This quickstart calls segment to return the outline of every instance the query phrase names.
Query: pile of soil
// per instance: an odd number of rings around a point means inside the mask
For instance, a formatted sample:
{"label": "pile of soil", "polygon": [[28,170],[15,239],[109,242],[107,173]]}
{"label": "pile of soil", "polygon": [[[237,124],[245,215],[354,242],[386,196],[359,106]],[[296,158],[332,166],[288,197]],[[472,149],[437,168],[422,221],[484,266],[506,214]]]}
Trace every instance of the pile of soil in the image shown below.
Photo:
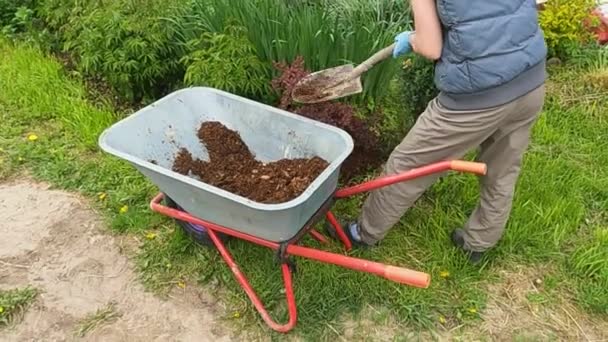
{"label": "pile of soil", "polygon": [[257,202],[268,204],[283,203],[298,197],[325,169],[329,165],[326,161],[318,157],[307,159],[285,159],[265,164],[257,160],[243,141],[238,133],[227,128],[219,122],[205,122],[199,127],[198,134],[201,143],[205,145],[209,154],[209,161],[194,158],[188,150],[183,148],[177,153],[173,167],[174,171],[184,175],[194,176],[206,183]]}
{"label": "pile of soil", "polygon": [[325,92],[332,83],[336,82],[336,80],[330,77],[324,76],[320,76],[312,79],[307,82],[302,84],[294,89],[292,94],[294,98],[299,98],[313,101],[317,100],[322,99],[326,96]]}

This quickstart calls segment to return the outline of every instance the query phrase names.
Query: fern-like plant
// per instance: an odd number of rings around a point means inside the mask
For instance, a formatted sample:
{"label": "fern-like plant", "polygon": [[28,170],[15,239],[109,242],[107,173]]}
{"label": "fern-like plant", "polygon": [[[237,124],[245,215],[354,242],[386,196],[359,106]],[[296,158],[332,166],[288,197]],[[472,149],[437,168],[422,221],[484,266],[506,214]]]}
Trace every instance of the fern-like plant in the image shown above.
{"label": "fern-like plant", "polygon": [[153,0],[149,7],[141,8],[138,1],[117,1],[109,5],[96,7],[91,10],[79,10],[82,15],[74,18],[70,17],[63,27],[64,50],[77,58],[78,67],[85,75],[100,76],[104,79],[125,98],[137,102],[143,99],[153,99],[163,95],[177,86],[182,80],[184,73],[180,60],[186,52],[184,45],[179,43],[178,34],[179,24],[162,19],[176,9],[175,4],[168,5],[159,0]]}
{"label": "fern-like plant", "polygon": [[242,27],[236,26],[227,26],[223,33],[203,33],[200,38],[189,42],[188,50],[193,51],[181,59],[186,69],[184,80],[185,84],[193,86],[207,86],[220,89],[237,94],[261,99],[271,92],[269,84],[270,78],[269,65],[261,62],[257,55],[255,48],[247,38],[246,30]]}

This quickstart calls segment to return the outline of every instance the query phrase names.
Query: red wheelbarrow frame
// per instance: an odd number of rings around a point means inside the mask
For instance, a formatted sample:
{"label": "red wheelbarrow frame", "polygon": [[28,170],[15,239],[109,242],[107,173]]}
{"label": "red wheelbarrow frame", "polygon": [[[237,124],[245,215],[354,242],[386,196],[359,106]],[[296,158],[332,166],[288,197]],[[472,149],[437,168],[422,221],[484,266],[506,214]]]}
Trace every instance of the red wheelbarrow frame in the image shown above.
{"label": "red wheelbarrow frame", "polygon": [[[302,257],[336,265],[358,271],[374,274],[395,282],[421,288],[427,288],[430,283],[430,274],[403,268],[351,257],[296,245],[294,241],[286,245],[266,240],[197,218],[185,212],[165,206],[160,204],[165,196],[161,193],[152,200],[150,206],[152,210],[175,219],[188,222],[192,224],[204,226],[214,244],[257,310],[269,327],[278,332],[285,333],[293,329],[296,323],[297,313],[290,268],[288,263],[284,262],[281,265],[288,307],[289,319],[286,324],[278,324],[272,319],[259,298],[217,234],[221,233],[275,250],[280,250],[285,256],[289,255]],[[333,197],[337,199],[349,197],[404,181],[452,170],[480,175],[486,175],[486,164],[456,160],[440,162],[408,171],[400,174],[381,177],[358,185],[338,190]],[[347,251],[352,248],[351,244],[333,213],[329,210],[325,217],[333,227]],[[309,229],[311,236],[320,242],[327,243],[326,238],[313,229]]]}

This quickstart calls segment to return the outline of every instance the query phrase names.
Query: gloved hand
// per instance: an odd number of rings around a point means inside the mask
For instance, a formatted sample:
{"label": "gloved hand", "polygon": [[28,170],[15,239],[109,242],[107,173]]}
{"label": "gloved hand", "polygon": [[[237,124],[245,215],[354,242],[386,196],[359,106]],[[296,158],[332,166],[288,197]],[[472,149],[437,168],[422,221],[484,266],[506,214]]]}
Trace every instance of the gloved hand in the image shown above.
{"label": "gloved hand", "polygon": [[396,58],[411,52],[412,48],[411,44],[410,43],[410,39],[413,32],[411,31],[406,31],[401,33],[395,37],[395,42],[396,44],[393,53],[393,57]]}

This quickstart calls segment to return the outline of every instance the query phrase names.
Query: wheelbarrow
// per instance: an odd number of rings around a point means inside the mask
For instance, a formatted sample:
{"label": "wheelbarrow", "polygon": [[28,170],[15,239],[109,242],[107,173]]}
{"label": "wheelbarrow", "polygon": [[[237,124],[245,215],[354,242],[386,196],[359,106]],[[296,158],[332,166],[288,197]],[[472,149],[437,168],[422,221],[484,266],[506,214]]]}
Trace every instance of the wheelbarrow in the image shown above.
{"label": "wheelbarrow", "polygon": [[[100,137],[99,144],[103,150],[129,162],[159,188],[160,192],[150,203],[151,209],[185,224],[208,238],[217,249],[265,322],[276,331],[286,333],[295,327],[297,313],[292,280],[292,263],[289,256],[297,256],[379,276],[395,282],[419,288],[427,288],[431,282],[429,274],[394,265],[388,265],[298,245],[303,237],[309,235],[322,243],[328,243],[327,238],[313,228],[323,218],[348,251],[353,247],[331,209],[336,200],[360,194],[393,184],[450,170],[484,175],[487,167],[483,164],[456,160],[443,161],[395,175],[390,175],[350,187],[337,190],[340,167],[353,150],[353,139],[345,132],[337,128],[215,89],[197,87],[179,90],[127,117],[106,130]],[[304,158],[318,156],[328,161],[329,166],[300,196],[286,203],[274,204],[261,204],[228,192],[195,179],[172,171],[172,164],[179,149],[185,147],[197,158],[207,159],[209,155],[196,136],[196,129],[205,121],[219,121],[229,128],[238,132],[259,161],[269,161],[287,158]],[[282,272],[289,315],[287,323],[281,324],[274,321],[224,244],[224,236],[241,239],[276,251]]]}

